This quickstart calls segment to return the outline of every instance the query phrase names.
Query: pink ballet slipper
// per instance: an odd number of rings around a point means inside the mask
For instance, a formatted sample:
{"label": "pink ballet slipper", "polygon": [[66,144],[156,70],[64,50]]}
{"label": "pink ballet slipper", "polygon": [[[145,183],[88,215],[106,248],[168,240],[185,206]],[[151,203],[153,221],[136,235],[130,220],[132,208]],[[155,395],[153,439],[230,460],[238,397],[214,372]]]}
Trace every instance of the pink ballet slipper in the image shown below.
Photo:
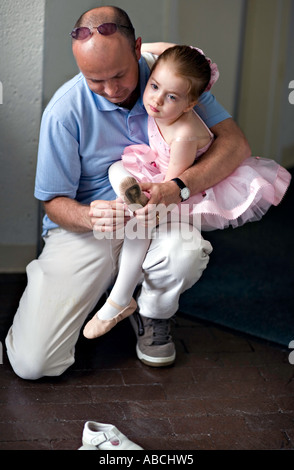
{"label": "pink ballet slipper", "polygon": [[83,331],[83,335],[88,339],[92,339],[96,338],[105,334],[113,328],[117,323],[131,315],[135,311],[137,307],[137,303],[133,298],[128,306],[124,307],[121,306],[112,301],[109,297],[106,301],[120,312],[114,317],[108,320],[103,320],[98,317],[97,312],[94,316],[86,325]]}
{"label": "pink ballet slipper", "polygon": [[146,195],[142,192],[140,187],[137,181],[134,177],[130,176],[131,177],[125,177],[120,184],[119,189],[120,194],[122,198],[127,205],[138,205],[143,207],[147,204],[149,200]]}

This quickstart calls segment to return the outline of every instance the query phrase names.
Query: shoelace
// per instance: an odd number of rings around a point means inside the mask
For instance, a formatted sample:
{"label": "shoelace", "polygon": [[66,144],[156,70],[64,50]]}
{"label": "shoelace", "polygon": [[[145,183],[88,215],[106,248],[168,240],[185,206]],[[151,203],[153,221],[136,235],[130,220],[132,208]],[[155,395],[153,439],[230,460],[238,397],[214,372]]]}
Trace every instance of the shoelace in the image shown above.
{"label": "shoelace", "polygon": [[[146,326],[150,324],[153,329],[153,339],[154,337],[153,345],[160,345],[165,344],[168,342],[172,341],[170,333],[170,321],[174,321],[174,317],[171,317],[171,319],[165,320],[160,320],[148,318],[146,322]],[[139,313],[135,312],[134,314],[135,316],[138,328],[138,335],[140,336],[144,335],[144,324],[142,319]]]}
{"label": "shoelace", "polygon": [[171,340],[170,329],[170,324],[169,320],[159,320],[151,319],[149,320],[153,328],[153,344],[156,345],[161,345],[165,344]]}

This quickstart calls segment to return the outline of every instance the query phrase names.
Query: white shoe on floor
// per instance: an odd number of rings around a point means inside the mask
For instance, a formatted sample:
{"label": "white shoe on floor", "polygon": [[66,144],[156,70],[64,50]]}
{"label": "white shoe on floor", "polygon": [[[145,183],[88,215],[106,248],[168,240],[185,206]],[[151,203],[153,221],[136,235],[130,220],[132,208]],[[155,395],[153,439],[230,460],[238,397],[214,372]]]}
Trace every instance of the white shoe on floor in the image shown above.
{"label": "white shoe on floor", "polygon": [[99,450],[144,450],[139,446],[131,441],[124,435],[114,426],[111,424],[98,423],[93,421],[86,422],[84,427],[82,440],[83,442],[83,446],[95,446]]}
{"label": "white shoe on floor", "polygon": [[78,450],[100,450],[96,447],[91,445],[85,445],[81,446]]}

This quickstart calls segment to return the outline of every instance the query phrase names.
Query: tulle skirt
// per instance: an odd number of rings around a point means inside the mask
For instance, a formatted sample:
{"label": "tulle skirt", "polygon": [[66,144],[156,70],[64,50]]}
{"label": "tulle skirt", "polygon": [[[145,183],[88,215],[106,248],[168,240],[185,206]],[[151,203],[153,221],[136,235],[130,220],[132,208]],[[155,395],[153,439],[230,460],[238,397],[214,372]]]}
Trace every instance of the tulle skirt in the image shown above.
{"label": "tulle skirt", "polygon": [[[230,226],[234,228],[241,226],[246,223],[260,220],[272,205],[277,206],[281,201],[286,192],[291,180],[291,175],[288,171],[273,160],[259,157],[249,157],[231,174],[223,180],[204,192],[192,196],[186,201],[180,204],[180,209],[187,214],[187,208],[191,217],[194,215],[200,217],[201,223],[201,230],[206,231],[226,228]],[[140,182],[148,181],[157,183],[164,181],[164,168],[160,167],[160,162],[156,161],[156,155],[147,145],[129,146],[125,151],[122,158],[126,169]]]}

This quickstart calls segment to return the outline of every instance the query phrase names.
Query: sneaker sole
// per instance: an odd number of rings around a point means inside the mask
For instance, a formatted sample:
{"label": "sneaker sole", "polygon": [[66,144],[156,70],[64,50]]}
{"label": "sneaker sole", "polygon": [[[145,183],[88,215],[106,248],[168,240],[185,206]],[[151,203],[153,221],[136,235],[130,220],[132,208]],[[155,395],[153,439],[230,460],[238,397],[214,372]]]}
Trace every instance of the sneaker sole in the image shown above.
{"label": "sneaker sole", "polygon": [[169,366],[174,364],[176,356],[175,352],[172,356],[166,357],[155,357],[149,356],[141,352],[137,343],[136,350],[137,356],[141,362],[149,366],[154,367],[164,367]]}

